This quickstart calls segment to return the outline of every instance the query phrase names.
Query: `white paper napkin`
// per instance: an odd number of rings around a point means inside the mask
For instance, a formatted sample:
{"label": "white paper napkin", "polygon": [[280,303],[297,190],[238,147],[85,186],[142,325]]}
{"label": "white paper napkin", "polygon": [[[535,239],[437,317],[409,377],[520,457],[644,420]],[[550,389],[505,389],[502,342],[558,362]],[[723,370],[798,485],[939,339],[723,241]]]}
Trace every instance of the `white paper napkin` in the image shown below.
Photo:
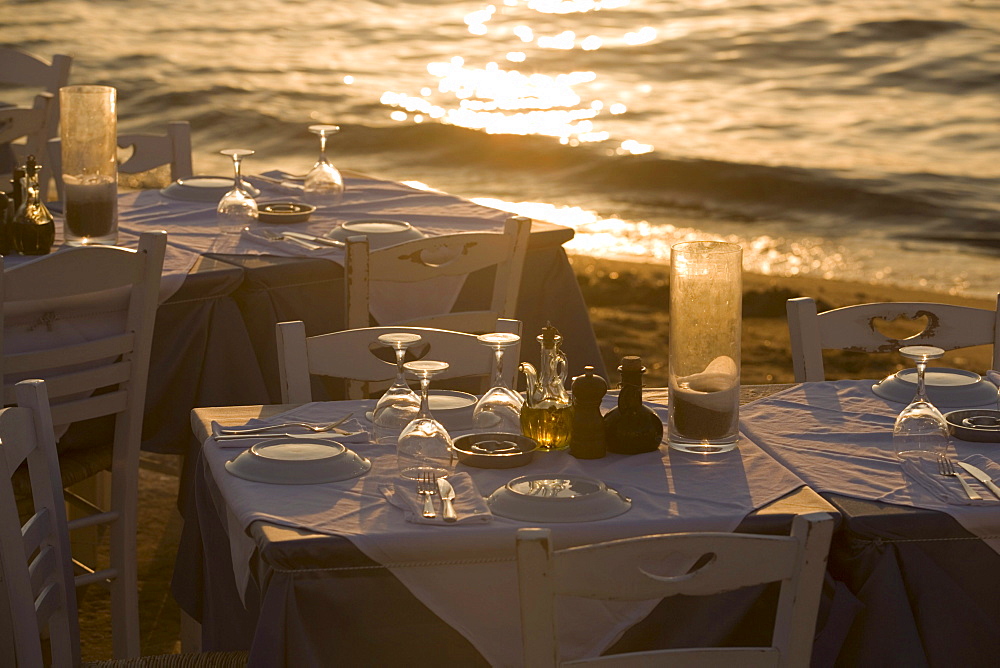
{"label": "white paper napkin", "polygon": [[[981,501],[970,499],[961,486],[960,482],[954,477],[940,475],[937,461],[929,459],[905,459],[901,465],[905,475],[918,483],[940,500],[952,505],[999,505],[1000,501],[980,483],[974,480],[963,470],[956,465],[955,469],[957,474],[962,476],[982,497]],[[1000,465],[979,454],[974,454],[965,458],[964,461],[981,469],[995,481],[1000,478]]]}
{"label": "white paper napkin", "polygon": [[403,510],[406,521],[414,523],[448,525],[454,524],[485,523],[492,521],[493,517],[483,497],[469,474],[462,472],[445,477],[455,489],[454,507],[458,518],[456,522],[445,522],[440,511],[440,496],[434,496],[436,516],[432,518],[422,517],[423,497],[417,494],[415,481],[398,481],[394,484],[380,485],[379,490],[392,505]]}

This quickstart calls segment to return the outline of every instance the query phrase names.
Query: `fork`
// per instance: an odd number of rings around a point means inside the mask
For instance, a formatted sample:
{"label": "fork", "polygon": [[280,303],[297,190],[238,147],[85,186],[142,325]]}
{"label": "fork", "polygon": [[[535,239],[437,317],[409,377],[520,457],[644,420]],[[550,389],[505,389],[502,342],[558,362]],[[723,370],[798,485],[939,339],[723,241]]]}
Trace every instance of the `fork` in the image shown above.
{"label": "fork", "polygon": [[436,512],[434,506],[434,497],[437,493],[436,480],[434,474],[426,472],[421,474],[417,482],[417,490],[418,494],[424,497],[422,516],[428,518],[432,518],[436,517]]}
{"label": "fork", "polygon": [[948,477],[956,477],[970,500],[981,500],[982,497],[966,483],[964,479],[956,471],[954,465],[944,454],[938,455],[938,465],[940,475]]}
{"label": "fork", "polygon": [[329,431],[334,429],[351,417],[354,413],[351,413],[333,422],[325,424],[320,424],[301,422],[297,422],[263,426],[249,429],[243,428],[221,428],[218,430],[220,434],[228,435],[241,434],[252,434],[293,427],[302,427],[314,433],[319,433]]}
{"label": "fork", "polygon": [[304,240],[278,233],[266,228],[261,228],[261,232],[263,236],[272,241],[289,241],[297,244],[309,250],[317,250],[321,248],[321,246]]}

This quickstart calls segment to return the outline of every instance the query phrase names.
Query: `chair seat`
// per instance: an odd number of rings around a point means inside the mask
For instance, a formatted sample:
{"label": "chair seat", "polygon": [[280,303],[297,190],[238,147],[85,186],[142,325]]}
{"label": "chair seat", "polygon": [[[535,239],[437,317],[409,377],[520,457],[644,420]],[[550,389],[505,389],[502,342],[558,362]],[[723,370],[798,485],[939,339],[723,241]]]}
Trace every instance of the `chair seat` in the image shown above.
{"label": "chair seat", "polygon": [[[111,469],[113,454],[113,444],[109,442],[104,444],[89,448],[83,448],[60,452],[59,460],[63,486],[68,487],[88,479],[102,471]],[[31,513],[31,491],[27,468],[23,466],[12,477],[19,514]]]}
{"label": "chair seat", "polygon": [[249,655],[248,651],[235,651],[231,652],[211,652],[196,654],[176,654],[149,656],[130,659],[87,662],[83,664],[83,668],[198,668],[202,667],[223,668],[241,668],[248,663]]}

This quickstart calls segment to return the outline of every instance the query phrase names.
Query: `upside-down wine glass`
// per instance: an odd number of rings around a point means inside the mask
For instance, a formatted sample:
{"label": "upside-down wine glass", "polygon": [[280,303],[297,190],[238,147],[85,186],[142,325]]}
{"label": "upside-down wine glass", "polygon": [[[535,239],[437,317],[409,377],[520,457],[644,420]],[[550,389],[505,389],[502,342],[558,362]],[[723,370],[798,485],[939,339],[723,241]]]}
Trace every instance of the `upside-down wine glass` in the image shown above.
{"label": "upside-down wine glass", "polygon": [[327,159],[326,150],[328,136],[340,131],[339,126],[321,124],[309,126],[309,130],[319,136],[320,142],[320,149],[319,158],[307,174],[304,181],[304,189],[306,198],[315,204],[336,205],[341,201],[344,190],[344,185],[342,175]]}
{"label": "upside-down wine glass", "polygon": [[505,350],[519,342],[520,338],[517,334],[497,332],[480,335],[476,338],[494,351],[494,365],[491,376],[491,388],[478,401],[473,410],[473,427],[477,432],[521,434],[520,414],[524,401],[520,394],[507,387],[503,377],[503,359]]}
{"label": "upside-down wine glass", "polygon": [[241,163],[243,158],[253,155],[255,151],[248,149],[224,149],[219,153],[232,157],[234,169],[234,186],[221,198],[217,207],[217,217],[220,230],[223,234],[239,234],[258,218],[258,208],[257,203],[251,193],[246,190],[241,173]]}
{"label": "upside-down wine glass", "polygon": [[373,411],[372,419],[376,443],[396,445],[402,431],[419,413],[421,401],[419,395],[410,388],[406,380],[404,364],[406,350],[422,340],[418,334],[400,332],[380,335],[377,340],[384,345],[392,347],[395,351],[397,370],[395,381],[378,400]]}
{"label": "upside-down wine glass", "polygon": [[896,419],[893,432],[893,443],[896,454],[902,459],[911,458],[935,458],[946,451],[949,441],[949,431],[947,423],[940,411],[930,401],[926,393],[925,376],[927,362],[944,356],[944,349],[932,346],[906,346],[899,349],[901,355],[916,362],[917,386],[915,397]]}
{"label": "upside-down wine glass", "polygon": [[429,473],[436,477],[447,476],[452,468],[453,448],[452,439],[445,427],[432,416],[429,407],[429,385],[432,377],[448,369],[448,363],[438,361],[418,360],[404,363],[404,368],[420,380],[421,396],[420,410],[418,416],[410,422],[400,435],[397,446],[397,465],[401,476],[410,479],[419,479],[422,474]]}

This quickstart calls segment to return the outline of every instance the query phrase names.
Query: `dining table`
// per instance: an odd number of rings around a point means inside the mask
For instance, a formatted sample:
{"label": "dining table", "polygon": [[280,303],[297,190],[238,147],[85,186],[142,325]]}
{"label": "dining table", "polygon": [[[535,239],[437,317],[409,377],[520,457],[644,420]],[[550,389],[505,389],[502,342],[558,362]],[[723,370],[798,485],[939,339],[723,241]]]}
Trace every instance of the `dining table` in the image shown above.
{"label": "dining table", "polygon": [[[500,231],[509,213],[415,184],[406,184],[344,170],[346,191],[340,205],[319,206],[307,221],[288,225],[260,223],[237,235],[220,234],[215,209],[218,197],[168,188],[121,191],[118,196],[119,246],[135,247],[142,231],[167,230],[168,242],[152,345],[142,440],[143,451],[185,455],[193,448],[188,416],[193,407],[275,403],[280,400],[275,323],[302,319],[310,336],[345,328],[343,251],[334,247],[314,252],[294,243],[268,241],[263,230],[292,230],[316,236],[326,235],[347,221],[376,218],[406,221],[427,235],[468,231]],[[542,221],[533,221],[515,316],[523,322],[523,359],[537,361],[535,336],[548,321],[567,333],[565,346],[574,373],[589,365],[603,370],[603,362],[582,295],[562,245],[573,237],[573,229]],[[491,293],[492,268],[468,275],[445,305],[447,311],[485,309]],[[244,177],[259,192],[258,201],[304,201],[301,182],[280,171]],[[110,421],[74,425],[60,442],[61,449],[77,453],[83,468],[94,434],[110,428]],[[55,317],[30,333],[36,337],[78,336],[81,326],[78,313],[72,318]],[[441,301],[418,296],[408,302],[419,313],[433,314]],[[61,246],[61,202],[49,202],[57,227],[56,253]],[[13,254],[4,258],[7,267],[35,258]],[[335,400],[338,386],[320,388]]]}
{"label": "dining table", "polygon": [[[190,423],[200,450],[191,512],[186,516],[171,588],[183,611],[201,624],[201,649],[250,649],[252,666],[385,665],[391,663],[515,666],[521,664],[514,543],[517,528],[539,524],[492,512],[484,498],[519,476],[583,476],[600,480],[632,501],[624,514],[594,520],[549,523],[557,547],[656,533],[687,531],[734,531],[774,534],[787,533],[796,514],[837,511],[796,476],[743,436],[735,451],[709,459],[661,447],[649,453],[580,460],[563,451],[538,453],[530,463],[516,469],[481,469],[459,464],[448,478],[455,481],[460,522],[424,524],[403,502],[411,485],[397,476],[394,447],[369,443],[364,416],[371,401],[332,401],[298,405],[262,405],[196,408]],[[700,599],[683,597],[624,605],[576,604],[563,609],[561,643],[568,656],[691,644],[768,644],[777,598],[777,586],[767,585]],[[220,425],[267,425],[282,421],[318,422],[348,415],[354,424],[343,444],[372,462],[371,470],[357,478],[333,483],[280,485],[251,481],[230,472],[231,462],[256,440],[219,441]],[[827,638],[826,628],[838,634],[843,626],[822,613],[817,649],[840,645],[840,637]],[[665,420],[664,390],[648,389],[643,399]],[[769,386],[746,386],[741,397],[749,402],[774,390]],[[605,397],[604,411],[616,405],[616,391]]]}

